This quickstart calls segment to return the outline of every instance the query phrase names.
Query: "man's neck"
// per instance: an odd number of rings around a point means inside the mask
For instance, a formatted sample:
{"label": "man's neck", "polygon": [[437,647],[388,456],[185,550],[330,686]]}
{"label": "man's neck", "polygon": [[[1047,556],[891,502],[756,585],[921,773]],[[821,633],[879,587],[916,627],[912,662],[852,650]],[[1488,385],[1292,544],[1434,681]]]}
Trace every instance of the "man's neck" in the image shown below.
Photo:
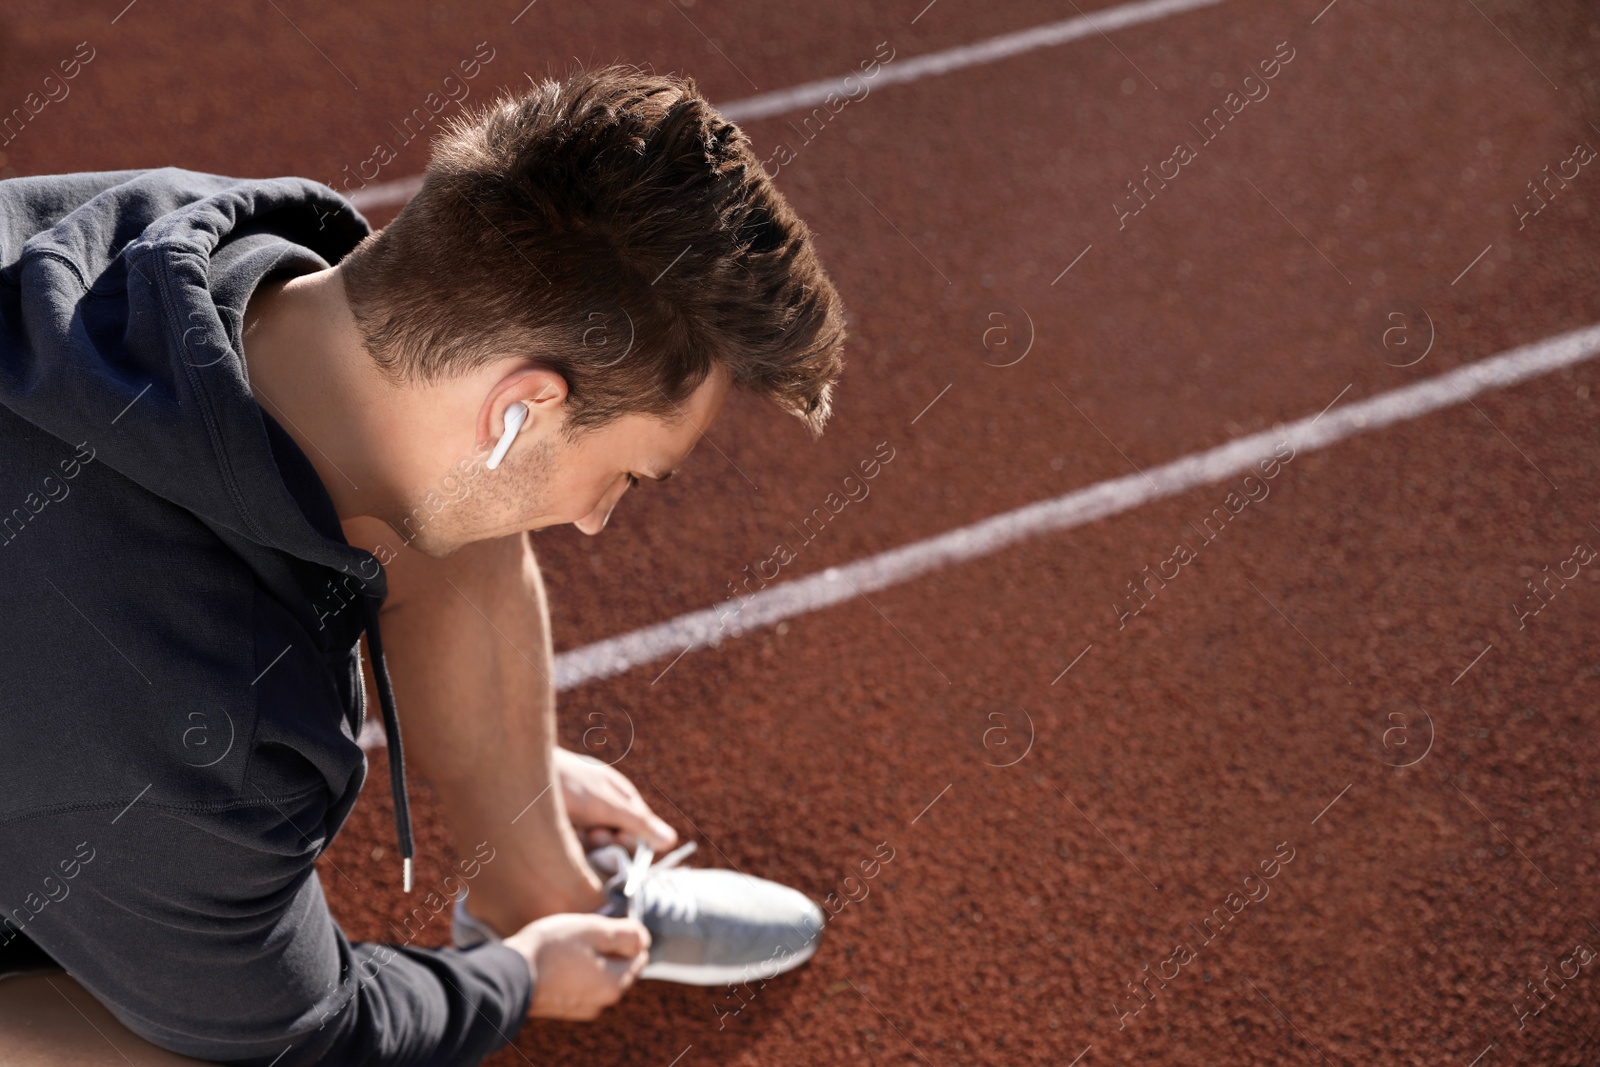
{"label": "man's neck", "polygon": [[383,417],[374,387],[380,380],[369,363],[336,270],[330,270],[262,284],[251,297],[246,311],[243,335],[249,385],[258,404],[281,424],[314,466],[342,521],[383,512],[387,491],[382,474],[373,461],[382,438],[380,423]]}

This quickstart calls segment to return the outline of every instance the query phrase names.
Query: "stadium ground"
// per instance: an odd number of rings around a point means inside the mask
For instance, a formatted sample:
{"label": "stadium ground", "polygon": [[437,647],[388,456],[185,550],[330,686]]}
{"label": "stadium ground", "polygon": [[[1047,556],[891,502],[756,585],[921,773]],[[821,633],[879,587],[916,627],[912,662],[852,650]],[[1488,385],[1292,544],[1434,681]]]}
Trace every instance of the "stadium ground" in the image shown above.
{"label": "stadium ground", "polygon": [[[277,2],[240,14],[120,0],[75,14],[23,2],[0,20],[0,109],[18,105],[84,41],[92,52],[64,94],[5,132],[0,175],[172,164],[238,175],[304,174],[353,191],[380,225],[425,160],[425,129],[456,105],[573,65],[625,59],[691,75],[740,120],[810,224],[851,311],[850,363],[833,426],[817,444],[752,401],[736,402],[669,488],[632,494],[600,539],[558,529],[538,536],[564,670],[564,740],[613,757],[709,862],[772,877],[842,904],[812,964],[755,990],[643,984],[597,1025],[533,1025],[493,1063],[714,1064],[1322,1063],[1591,1064],[1600,1014],[1579,946],[1600,946],[1597,761],[1600,482],[1594,326],[1600,323],[1598,25],[1579,3],[1324,1],[1066,5],[672,3],[340,6]],[[353,938],[385,939],[402,918],[385,790],[369,789],[321,868],[332,906]],[[989,520],[1089,490],[1117,504],[814,606],[789,589]],[[614,665],[617,638],[721,606],[747,633]],[[441,877],[450,858],[420,786],[419,886]],[[1531,347],[1547,361],[1510,383],[1449,375]],[[760,601],[724,603],[782,544],[792,550]],[[767,94],[855,72],[853,88],[786,108]],[[1194,459],[1241,439],[1231,467]],[[860,861],[893,853],[864,881]]]}

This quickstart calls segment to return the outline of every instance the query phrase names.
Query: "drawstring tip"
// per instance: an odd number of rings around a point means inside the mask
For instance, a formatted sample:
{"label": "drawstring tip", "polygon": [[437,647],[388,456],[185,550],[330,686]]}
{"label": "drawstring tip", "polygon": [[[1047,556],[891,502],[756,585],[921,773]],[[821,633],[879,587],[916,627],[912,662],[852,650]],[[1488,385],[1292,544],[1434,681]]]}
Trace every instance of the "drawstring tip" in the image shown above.
{"label": "drawstring tip", "polygon": [[409,894],[412,890],[413,884],[413,860],[409,857],[403,858],[403,891]]}

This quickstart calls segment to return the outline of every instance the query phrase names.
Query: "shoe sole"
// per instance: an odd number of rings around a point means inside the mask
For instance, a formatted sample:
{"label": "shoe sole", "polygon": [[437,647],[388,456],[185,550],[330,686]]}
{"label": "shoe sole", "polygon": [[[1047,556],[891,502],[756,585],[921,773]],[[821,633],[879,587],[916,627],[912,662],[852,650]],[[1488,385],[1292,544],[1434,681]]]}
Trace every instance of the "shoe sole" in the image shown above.
{"label": "shoe sole", "polygon": [[820,940],[812,940],[804,948],[779,958],[776,969],[766,974],[773,961],[767,960],[757,964],[720,965],[684,964],[666,962],[647,964],[640,974],[641,979],[658,980],[698,986],[717,986],[747,983],[752,980],[765,981],[803,965],[815,954]]}

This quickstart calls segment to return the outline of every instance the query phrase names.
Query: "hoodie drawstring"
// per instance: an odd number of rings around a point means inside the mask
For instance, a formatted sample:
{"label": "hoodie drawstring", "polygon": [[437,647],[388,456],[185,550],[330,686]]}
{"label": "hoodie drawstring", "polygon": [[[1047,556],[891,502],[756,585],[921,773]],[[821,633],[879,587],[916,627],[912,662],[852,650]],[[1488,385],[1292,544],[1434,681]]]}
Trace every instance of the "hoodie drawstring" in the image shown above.
{"label": "hoodie drawstring", "polygon": [[412,890],[414,849],[400,729],[382,645],[379,623],[379,603],[376,598],[363,596],[367,635],[386,738],[395,821],[400,851],[403,861],[403,890],[408,893]]}

